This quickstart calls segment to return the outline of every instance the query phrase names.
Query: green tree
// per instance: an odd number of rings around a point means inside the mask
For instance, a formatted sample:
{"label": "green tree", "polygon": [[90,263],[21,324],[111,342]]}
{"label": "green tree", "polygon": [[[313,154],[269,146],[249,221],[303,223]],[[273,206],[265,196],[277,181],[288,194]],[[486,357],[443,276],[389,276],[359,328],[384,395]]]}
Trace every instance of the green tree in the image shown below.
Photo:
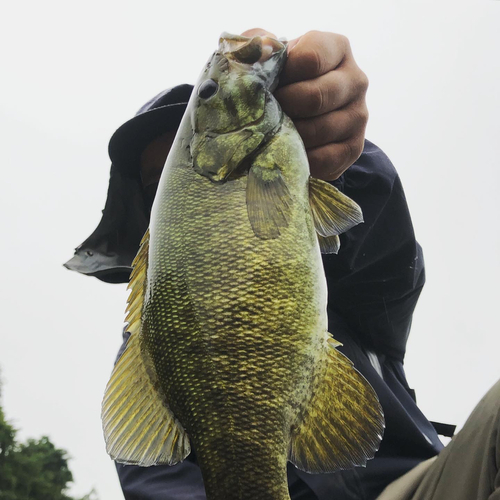
{"label": "green tree", "polygon": [[13,451],[15,443],[15,431],[13,427],[6,422],[2,407],[0,405],[0,493],[3,489],[3,486],[5,482],[6,471],[9,461],[9,457]]}
{"label": "green tree", "polygon": [[[2,407],[0,405],[0,500],[75,500],[64,492],[73,479],[72,474],[68,467],[68,457],[66,451],[55,447],[48,437],[44,435],[40,440],[28,439],[26,443],[17,443],[16,438],[16,430],[6,421]],[[92,500],[96,498],[93,491],[80,500]]]}

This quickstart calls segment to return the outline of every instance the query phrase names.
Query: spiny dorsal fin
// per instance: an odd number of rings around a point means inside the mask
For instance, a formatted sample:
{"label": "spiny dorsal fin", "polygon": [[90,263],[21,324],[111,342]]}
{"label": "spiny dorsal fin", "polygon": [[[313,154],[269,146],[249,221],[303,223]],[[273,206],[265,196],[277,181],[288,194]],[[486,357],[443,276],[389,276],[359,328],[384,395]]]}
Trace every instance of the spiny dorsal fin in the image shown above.
{"label": "spiny dorsal fin", "polygon": [[115,366],[107,386],[102,406],[102,419],[107,451],[113,459],[121,463],[148,466],[162,464],[174,464],[184,459],[190,452],[189,438],[163,399],[155,370],[146,352],[141,349],[141,321],[142,307],[146,285],[149,245],[149,229],[143,238],[139,252],[134,261],[129,287],[131,291],[129,298],[128,329],[131,334],[125,350]]}
{"label": "spiny dorsal fin", "polygon": [[367,460],[373,457],[380,443],[384,427],[383,413],[374,390],[346,357],[335,348],[339,344],[333,339],[329,339],[325,348],[325,357],[319,366],[322,371],[317,378],[318,382],[313,390],[311,399],[292,432],[289,454],[289,460],[300,469],[309,472],[332,472],[366,464]]}
{"label": "spiny dorsal fin", "polygon": [[249,220],[255,235],[262,239],[274,239],[279,237],[283,229],[288,227],[290,215],[291,201],[290,193],[281,173],[280,169],[276,166],[269,168],[265,168],[258,165],[253,165],[250,169],[248,177],[246,197],[247,209]]}
{"label": "spiny dorsal fin", "polygon": [[309,179],[309,199],[316,231],[320,236],[327,237],[341,234],[357,224],[363,222],[363,217],[360,207],[352,200],[330,184],[324,181],[311,177]]}

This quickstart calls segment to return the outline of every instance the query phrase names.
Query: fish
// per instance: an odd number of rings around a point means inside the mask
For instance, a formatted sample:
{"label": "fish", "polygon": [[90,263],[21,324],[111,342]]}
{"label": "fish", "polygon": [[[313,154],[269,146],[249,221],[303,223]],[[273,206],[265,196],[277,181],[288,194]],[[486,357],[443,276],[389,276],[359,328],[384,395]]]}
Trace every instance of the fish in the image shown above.
{"label": "fish", "polygon": [[194,451],[202,473],[208,499],[289,500],[286,469],[288,461],[308,473],[330,472],[364,465],[377,451],[384,428],[383,413],[375,391],[338,348],[339,344],[328,331],[327,289],[321,254],[339,251],[339,235],[363,220],[360,207],[328,182],[311,177],[305,148],[296,129],[273,95],[287,56],[286,41],[264,36],[247,37],[224,33],[195,86],[161,176],[148,227],[132,267],[127,320],[131,336],[112,373],[103,398],[102,419],[107,451],[119,463],[147,466],[178,463]]}

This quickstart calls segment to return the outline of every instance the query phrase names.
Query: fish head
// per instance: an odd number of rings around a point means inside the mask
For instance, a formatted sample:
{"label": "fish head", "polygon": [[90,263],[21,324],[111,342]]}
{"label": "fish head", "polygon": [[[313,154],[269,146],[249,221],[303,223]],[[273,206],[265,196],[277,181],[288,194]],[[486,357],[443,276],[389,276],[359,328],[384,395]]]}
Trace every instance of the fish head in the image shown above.
{"label": "fish head", "polygon": [[194,101],[190,109],[193,132],[190,148],[194,170],[214,182],[223,182],[268,138],[274,133],[281,123],[282,111],[272,94],[278,83],[279,75],[286,61],[286,43],[266,36],[247,37],[223,33],[220,38],[218,50],[213,54],[205,67],[193,92]]}

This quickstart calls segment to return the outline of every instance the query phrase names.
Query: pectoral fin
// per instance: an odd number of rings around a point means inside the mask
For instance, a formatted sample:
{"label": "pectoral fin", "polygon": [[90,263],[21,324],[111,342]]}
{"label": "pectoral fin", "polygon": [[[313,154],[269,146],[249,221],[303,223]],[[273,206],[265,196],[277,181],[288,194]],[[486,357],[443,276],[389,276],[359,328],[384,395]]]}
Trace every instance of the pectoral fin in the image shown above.
{"label": "pectoral fin", "polygon": [[291,199],[290,193],[279,168],[275,165],[268,167],[253,164],[249,171],[246,195],[247,210],[250,223],[255,235],[262,239],[274,239],[279,237],[283,229],[288,227],[290,217]]}
{"label": "pectoral fin", "polygon": [[330,184],[324,181],[311,177],[309,178],[309,199],[315,227],[316,231],[319,235],[327,238],[331,236],[338,235],[364,221],[360,207],[352,200]]}
{"label": "pectoral fin", "polygon": [[134,261],[130,284],[131,292],[129,297],[128,330],[131,334],[125,350],[115,366],[106,389],[102,405],[102,421],[107,450],[111,457],[121,463],[148,466],[162,464],[174,464],[184,459],[190,453],[190,443],[186,433],[169,408],[161,393],[155,370],[147,354],[141,350],[141,316],[146,282],[149,241],[148,231],[143,239],[139,253]]}
{"label": "pectoral fin", "polygon": [[383,413],[375,392],[370,385],[345,356],[336,349],[338,343],[333,339],[329,339],[325,358],[318,368],[319,372],[312,393],[312,397],[292,431],[289,460],[302,470],[309,472],[332,472],[366,464],[367,460],[373,457],[380,443],[384,427]]}

